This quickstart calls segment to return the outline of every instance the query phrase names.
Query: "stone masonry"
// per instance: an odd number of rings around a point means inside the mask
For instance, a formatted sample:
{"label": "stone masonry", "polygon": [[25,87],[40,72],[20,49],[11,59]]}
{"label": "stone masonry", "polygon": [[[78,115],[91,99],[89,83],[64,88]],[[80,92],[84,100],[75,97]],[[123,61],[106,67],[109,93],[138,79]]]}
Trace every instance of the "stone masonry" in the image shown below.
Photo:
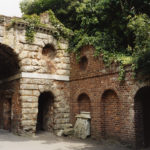
{"label": "stone masonry", "polygon": [[[7,126],[12,126],[8,129],[17,134],[31,134],[36,132],[37,117],[38,111],[38,100],[40,95],[44,92],[51,92],[54,96],[54,112],[52,117],[54,122],[52,129],[56,134],[59,133],[69,126],[70,111],[69,106],[69,88],[70,62],[69,55],[65,51],[68,46],[67,42],[63,40],[58,42],[51,34],[51,28],[41,28],[37,29],[37,31],[34,42],[32,44],[28,44],[26,41],[25,31],[26,25],[21,23],[16,24],[12,29],[7,30],[6,26],[10,23],[12,18],[0,16],[0,42],[3,47],[7,46],[5,52],[7,55],[7,49],[11,49],[13,53],[17,54],[18,58],[18,62],[20,69],[16,73],[5,79],[1,79],[0,83],[0,101],[2,109],[0,110],[2,111],[0,119],[0,124],[1,128],[5,128],[3,124],[3,120],[7,120],[4,122],[9,122]],[[10,114],[11,125],[7,118],[7,115],[2,115],[5,111],[3,100],[10,99],[11,103]],[[55,56],[51,57],[54,50]],[[49,49],[46,53],[44,49]],[[5,54],[2,55],[6,56]]]}

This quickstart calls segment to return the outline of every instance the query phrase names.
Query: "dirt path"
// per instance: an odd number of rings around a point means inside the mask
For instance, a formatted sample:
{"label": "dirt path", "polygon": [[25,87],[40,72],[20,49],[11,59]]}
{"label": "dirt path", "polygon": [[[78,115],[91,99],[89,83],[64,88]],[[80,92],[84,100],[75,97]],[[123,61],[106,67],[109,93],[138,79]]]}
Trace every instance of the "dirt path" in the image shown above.
{"label": "dirt path", "polygon": [[33,137],[23,137],[17,136],[7,132],[7,131],[0,130],[0,150],[131,150],[122,146],[118,143],[110,142],[101,142],[101,143],[90,139],[86,140],[81,140],[73,138],[57,137],[54,135],[50,133],[40,133],[37,135]]}

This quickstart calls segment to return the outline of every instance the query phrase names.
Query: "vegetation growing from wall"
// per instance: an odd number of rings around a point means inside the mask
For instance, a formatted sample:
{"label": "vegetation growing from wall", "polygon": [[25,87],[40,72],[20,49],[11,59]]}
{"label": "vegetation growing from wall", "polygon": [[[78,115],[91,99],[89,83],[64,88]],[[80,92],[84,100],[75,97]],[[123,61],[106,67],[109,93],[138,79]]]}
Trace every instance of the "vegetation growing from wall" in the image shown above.
{"label": "vegetation growing from wall", "polygon": [[[32,14],[34,13],[39,14],[47,10],[52,9],[57,17],[65,26],[69,28],[74,32],[73,37],[69,36],[70,42],[70,46],[69,51],[77,53],[77,58],[80,53],[80,49],[85,45],[93,45],[95,49],[95,54],[96,56],[102,53],[104,61],[108,64],[116,61],[120,63],[120,79],[123,79],[124,75],[124,65],[131,64],[135,70],[137,74],[139,69],[146,75],[144,76],[150,76],[149,72],[145,72],[145,68],[141,66],[141,60],[149,66],[148,62],[150,59],[150,57],[147,57],[149,51],[150,51],[149,47],[150,20],[150,4],[149,0],[93,0],[37,0],[30,1],[28,0],[23,0],[21,3],[21,9],[24,14]],[[58,28],[59,33],[64,36],[69,30],[63,31],[57,27],[64,27],[62,24],[57,25],[57,20],[53,25]],[[50,11],[53,17],[52,11]]]}
{"label": "vegetation growing from wall", "polygon": [[26,41],[29,43],[33,43],[34,41],[34,37],[36,33],[36,28],[40,26],[45,26],[45,25],[40,23],[40,17],[38,15],[35,14],[31,15],[25,15],[21,18],[18,18],[12,19],[11,23],[7,25],[7,28],[8,30],[12,27],[17,23],[23,22],[22,23],[26,24],[26,31],[25,35],[26,37]]}

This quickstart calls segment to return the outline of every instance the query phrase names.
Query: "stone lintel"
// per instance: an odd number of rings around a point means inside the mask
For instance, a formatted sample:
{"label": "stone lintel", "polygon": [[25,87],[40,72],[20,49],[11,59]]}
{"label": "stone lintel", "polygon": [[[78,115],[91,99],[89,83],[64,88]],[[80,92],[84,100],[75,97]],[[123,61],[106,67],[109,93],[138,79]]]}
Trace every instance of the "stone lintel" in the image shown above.
{"label": "stone lintel", "polygon": [[69,81],[69,79],[70,81],[69,76],[58,75],[52,74],[47,74],[33,73],[23,72],[18,74],[17,74],[6,79],[2,80],[0,80],[0,84],[2,84],[2,83],[11,81],[22,78],[26,78],[39,79],[47,79],[51,80],[64,81]]}

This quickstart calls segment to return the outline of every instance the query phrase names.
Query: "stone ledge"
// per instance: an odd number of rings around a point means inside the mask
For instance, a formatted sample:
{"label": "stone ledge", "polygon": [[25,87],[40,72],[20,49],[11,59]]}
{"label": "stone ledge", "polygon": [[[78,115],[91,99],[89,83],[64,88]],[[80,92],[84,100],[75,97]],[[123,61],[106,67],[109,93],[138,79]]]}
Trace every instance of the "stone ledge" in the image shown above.
{"label": "stone ledge", "polygon": [[26,78],[37,79],[46,79],[50,80],[65,81],[70,81],[70,80],[69,76],[58,75],[52,74],[47,74],[33,73],[24,72],[17,74],[6,79],[2,80],[0,80],[0,84],[4,84],[3,83],[15,80],[22,78]]}

